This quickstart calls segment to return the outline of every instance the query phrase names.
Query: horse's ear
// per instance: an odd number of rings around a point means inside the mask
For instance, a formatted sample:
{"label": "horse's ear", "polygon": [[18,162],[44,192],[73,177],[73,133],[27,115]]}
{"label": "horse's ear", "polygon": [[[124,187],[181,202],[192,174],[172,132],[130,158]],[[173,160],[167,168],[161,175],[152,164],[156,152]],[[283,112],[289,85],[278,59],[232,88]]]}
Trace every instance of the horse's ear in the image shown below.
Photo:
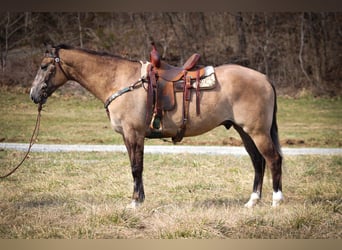
{"label": "horse's ear", "polygon": [[45,50],[45,55],[48,56],[52,54],[52,51],[53,45],[50,44],[46,42],[42,43],[44,44]]}
{"label": "horse's ear", "polygon": [[53,47],[53,45],[49,44],[51,43],[45,42],[43,43],[45,48],[46,48],[47,51],[51,51]]}

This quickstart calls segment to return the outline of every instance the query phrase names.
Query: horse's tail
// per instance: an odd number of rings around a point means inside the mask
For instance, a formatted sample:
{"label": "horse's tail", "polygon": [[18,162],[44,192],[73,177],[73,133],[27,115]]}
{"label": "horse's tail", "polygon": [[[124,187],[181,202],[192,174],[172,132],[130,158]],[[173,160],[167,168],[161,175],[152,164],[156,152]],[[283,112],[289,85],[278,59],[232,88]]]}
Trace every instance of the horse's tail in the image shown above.
{"label": "horse's tail", "polygon": [[278,129],[276,116],[277,112],[277,97],[275,88],[273,84],[271,84],[274,94],[274,103],[273,118],[271,128],[271,132],[270,130],[272,140],[275,147],[277,151],[280,155],[282,155],[281,148],[279,140]]}

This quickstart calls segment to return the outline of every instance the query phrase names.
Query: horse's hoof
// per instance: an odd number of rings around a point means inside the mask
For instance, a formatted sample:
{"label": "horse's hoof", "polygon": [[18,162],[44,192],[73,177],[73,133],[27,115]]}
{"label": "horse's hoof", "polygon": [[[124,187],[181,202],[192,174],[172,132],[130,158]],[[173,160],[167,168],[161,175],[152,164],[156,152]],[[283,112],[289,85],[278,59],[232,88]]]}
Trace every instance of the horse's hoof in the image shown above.
{"label": "horse's hoof", "polygon": [[284,199],[283,195],[281,191],[277,191],[279,192],[273,192],[273,196],[272,207],[275,208],[277,207],[282,203]]}
{"label": "horse's hoof", "polygon": [[131,200],[133,201],[125,207],[128,209],[133,209],[133,210],[137,208],[141,205],[141,203],[135,200]]}
{"label": "horse's hoof", "polygon": [[249,200],[245,205],[246,208],[251,208],[255,206],[258,202],[260,199],[260,197],[258,193],[254,193],[254,191],[251,195]]}

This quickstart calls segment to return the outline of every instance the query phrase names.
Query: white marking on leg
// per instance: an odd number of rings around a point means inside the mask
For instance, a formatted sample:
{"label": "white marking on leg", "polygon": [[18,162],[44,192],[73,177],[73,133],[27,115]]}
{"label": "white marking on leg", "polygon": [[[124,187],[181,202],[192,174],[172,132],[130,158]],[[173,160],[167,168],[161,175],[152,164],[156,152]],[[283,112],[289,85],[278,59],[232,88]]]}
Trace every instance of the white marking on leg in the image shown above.
{"label": "white marking on leg", "polygon": [[129,204],[128,204],[126,208],[129,209],[135,209],[140,206],[140,202],[139,202],[135,200],[131,200],[133,201]]}
{"label": "white marking on leg", "polygon": [[259,199],[260,199],[260,195],[258,193],[254,192],[253,192],[250,197],[249,201],[245,204],[245,207],[250,208],[251,208],[256,205]]}
{"label": "white marking on leg", "polygon": [[278,190],[277,192],[273,192],[273,198],[272,207],[276,207],[280,205],[280,204],[284,199],[284,195],[283,197],[282,191]]}

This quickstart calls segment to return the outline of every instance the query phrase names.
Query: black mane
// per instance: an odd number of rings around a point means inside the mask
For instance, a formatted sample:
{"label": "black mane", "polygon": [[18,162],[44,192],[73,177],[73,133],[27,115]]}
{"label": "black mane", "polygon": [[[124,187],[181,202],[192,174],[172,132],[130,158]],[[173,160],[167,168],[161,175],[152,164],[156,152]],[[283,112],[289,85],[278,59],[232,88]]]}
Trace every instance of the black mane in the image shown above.
{"label": "black mane", "polygon": [[56,46],[54,46],[52,47],[56,49],[57,54],[60,49],[71,50],[76,50],[88,53],[94,55],[100,56],[109,57],[120,59],[128,60],[134,62],[139,62],[136,60],[132,60],[127,58],[121,57],[123,56],[116,55],[103,51],[97,51],[89,49],[76,47],[70,45],[64,44],[60,44]]}

